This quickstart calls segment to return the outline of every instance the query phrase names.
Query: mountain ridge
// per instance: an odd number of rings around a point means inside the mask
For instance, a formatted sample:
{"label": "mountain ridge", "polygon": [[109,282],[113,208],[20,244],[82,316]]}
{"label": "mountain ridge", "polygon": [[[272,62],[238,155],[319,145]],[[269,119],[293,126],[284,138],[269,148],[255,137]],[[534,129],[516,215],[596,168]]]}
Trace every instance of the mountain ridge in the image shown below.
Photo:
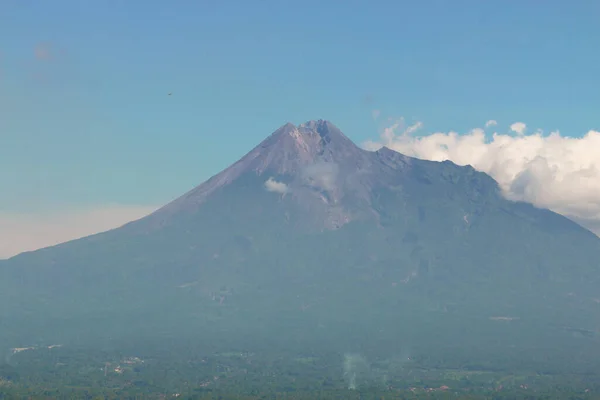
{"label": "mountain ridge", "polygon": [[[288,122],[279,127],[237,161],[200,184],[146,216],[108,231],[124,228],[140,233],[162,228],[168,219],[181,212],[189,214],[195,212],[210,195],[221,188],[232,183],[243,174],[250,172],[266,177],[265,183],[270,180],[288,187],[286,183],[274,180],[276,176],[284,177],[290,173],[297,173],[303,167],[309,166],[314,174],[329,177],[338,174],[338,165],[337,158],[348,159],[357,158],[356,163],[370,164],[377,162],[390,170],[385,173],[407,172],[413,165],[449,165],[453,172],[460,171],[479,176],[488,188],[500,192],[498,184],[491,176],[476,170],[470,165],[461,166],[449,160],[438,162],[410,157],[384,146],[375,151],[364,150],[355,144],[336,126],[327,120],[320,119],[307,121],[298,125]],[[298,154],[306,156],[297,163]],[[330,146],[332,142],[336,145],[334,153]],[[90,236],[96,237],[107,232],[101,232]],[[321,182],[321,186],[327,186],[328,182]],[[588,229],[572,221],[584,230]],[[426,182],[428,177],[421,177]],[[276,166],[270,169],[271,164]]]}
{"label": "mountain ridge", "polygon": [[[412,165],[436,165],[437,162],[409,157],[385,147],[375,151],[368,151],[357,146],[332,123],[325,120],[311,120],[296,126],[288,122],[280,127],[237,161],[230,166],[143,219],[152,221],[152,225],[160,227],[176,213],[193,213],[206,199],[210,194],[231,183],[245,173],[254,173],[259,176],[268,175],[264,182],[269,180],[292,192],[290,196],[298,195],[303,197],[304,201],[314,202],[307,190],[299,191],[298,186],[309,186],[321,192],[312,194],[318,196],[317,201],[332,201],[337,205],[341,200],[342,192],[351,193],[356,197],[356,201],[368,201],[371,186],[369,182],[378,182],[378,174],[388,176],[392,174],[408,173]],[[497,185],[493,179],[486,174],[476,171],[470,166],[459,166],[449,161],[444,161],[443,165],[452,165],[459,169],[464,168],[471,173],[481,174],[487,179]],[[339,223],[331,223],[327,227],[339,226]],[[276,176],[280,176],[281,182],[273,181]],[[350,220],[348,214],[339,218]],[[293,185],[297,187],[294,192]],[[289,178],[295,175],[295,179]]]}
{"label": "mountain ridge", "polygon": [[201,204],[208,195],[221,187],[230,183],[245,172],[253,171],[260,175],[274,165],[272,173],[281,174],[295,173],[303,165],[313,163],[319,151],[324,151],[331,142],[352,152],[359,154],[366,151],[359,148],[331,123],[324,120],[312,120],[296,126],[289,122],[283,125],[229,167],[211,177],[207,180],[155,212],[156,214],[165,213],[169,214],[186,202],[191,202],[197,205]]}
{"label": "mountain ridge", "polygon": [[[588,348],[600,344],[597,334],[581,339],[562,326],[595,332],[600,311],[595,300],[600,277],[600,238],[567,218],[529,204],[505,200],[493,178],[468,166],[410,158],[385,147],[373,153],[357,147],[331,123],[315,121],[295,126],[286,123],[233,165],[151,215],[117,229],[15,257],[0,264],[0,322],[0,342],[15,347],[32,342],[88,343],[148,340],[201,340],[224,346],[259,346],[325,348],[342,352],[359,347],[385,352],[402,342],[411,342],[430,358],[449,346],[465,350],[477,343],[497,355],[526,348],[544,345],[555,354],[575,348],[590,357],[600,356]],[[519,324],[499,325],[498,315],[518,318]]]}

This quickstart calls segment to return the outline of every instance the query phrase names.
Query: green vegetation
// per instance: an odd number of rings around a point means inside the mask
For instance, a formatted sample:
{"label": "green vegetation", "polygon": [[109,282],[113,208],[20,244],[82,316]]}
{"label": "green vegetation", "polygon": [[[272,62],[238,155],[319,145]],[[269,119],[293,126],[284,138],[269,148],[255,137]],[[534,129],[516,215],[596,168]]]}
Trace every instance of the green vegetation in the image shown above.
{"label": "green vegetation", "polygon": [[[517,374],[500,371],[464,369],[438,369],[412,359],[381,359],[370,362],[358,357],[364,365],[349,365],[347,361],[357,359],[335,354],[294,356],[290,354],[232,352],[208,354],[175,353],[151,357],[124,355],[116,351],[96,351],[62,348],[26,350],[13,355],[0,368],[0,399],[164,399],[169,398],[194,399],[431,399],[594,399],[600,389],[600,374],[574,374],[548,375],[520,370]],[[353,374],[357,387],[349,389],[348,375]],[[447,363],[457,363],[456,358]]]}

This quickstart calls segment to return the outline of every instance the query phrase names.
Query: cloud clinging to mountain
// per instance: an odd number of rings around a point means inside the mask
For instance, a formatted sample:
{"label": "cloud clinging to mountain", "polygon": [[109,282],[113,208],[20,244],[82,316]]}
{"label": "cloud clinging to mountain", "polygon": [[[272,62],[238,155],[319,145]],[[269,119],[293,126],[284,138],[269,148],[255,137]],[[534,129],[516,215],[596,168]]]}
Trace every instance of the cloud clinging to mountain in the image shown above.
{"label": "cloud clinging to mountain", "polygon": [[[487,173],[497,180],[507,198],[529,202],[539,207],[547,208],[574,219],[597,233],[600,222],[600,132],[591,130],[581,137],[562,136],[558,130],[547,134],[540,130],[527,135],[525,123],[517,122],[510,125],[510,133],[494,133],[488,136],[481,127],[462,134],[455,132],[436,132],[417,136],[413,134],[423,128],[420,122],[408,125],[400,118],[382,130],[379,140],[364,143],[365,148],[372,150],[385,146],[409,156],[435,161],[450,160],[459,165],[471,165],[478,170]],[[486,127],[496,126],[488,121]]]}
{"label": "cloud clinging to mountain", "polygon": [[269,191],[283,194],[287,193],[289,189],[287,185],[285,183],[276,181],[272,177],[265,181],[265,187],[267,191]]}

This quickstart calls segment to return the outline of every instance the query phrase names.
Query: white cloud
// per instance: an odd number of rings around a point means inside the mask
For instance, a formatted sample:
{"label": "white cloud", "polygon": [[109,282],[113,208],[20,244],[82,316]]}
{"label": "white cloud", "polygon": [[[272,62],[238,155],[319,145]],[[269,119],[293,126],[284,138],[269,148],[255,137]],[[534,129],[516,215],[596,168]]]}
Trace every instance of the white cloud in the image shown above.
{"label": "white cloud", "polygon": [[597,233],[600,226],[600,132],[591,130],[584,136],[578,138],[563,136],[557,131],[546,135],[540,130],[532,134],[525,135],[526,124],[518,122],[512,125],[510,129],[520,135],[494,133],[491,138],[487,138],[483,129],[477,128],[461,135],[456,132],[440,132],[418,137],[410,135],[411,128],[402,128],[403,124],[398,122],[383,130],[379,141],[370,141],[363,144],[366,149],[375,150],[384,145],[406,155],[434,161],[450,160],[459,165],[471,165],[478,170],[488,173],[498,182],[507,198],[529,202],[539,207],[547,208],[572,218]]}
{"label": "white cloud", "polygon": [[303,169],[302,174],[307,183],[313,186],[319,187],[330,192],[335,189],[335,184],[339,170],[338,165],[334,163],[320,162],[308,166]]}
{"label": "white cloud", "polygon": [[407,127],[404,133],[406,135],[410,135],[423,128],[423,123],[421,122],[416,122],[416,123]]}
{"label": "white cloud", "polygon": [[123,225],[128,222],[138,219],[156,210],[159,207],[139,206],[107,205],[86,209],[30,214],[20,213],[0,212],[0,259],[10,257],[22,252],[33,250],[54,245],[71,240],[112,229]]}
{"label": "white cloud", "polygon": [[523,136],[525,133],[526,128],[526,124],[522,122],[514,122],[510,127],[511,131],[515,132],[516,133],[521,136]]}
{"label": "white cloud", "polygon": [[289,190],[288,186],[285,183],[276,181],[271,176],[265,183],[265,187],[267,191],[279,193],[284,194],[288,192]]}
{"label": "white cloud", "polygon": [[489,128],[490,127],[495,126],[497,125],[497,121],[495,120],[488,120],[485,124],[485,128]]}
{"label": "white cloud", "polygon": [[364,148],[371,151],[376,151],[386,144],[394,141],[397,135],[406,136],[414,133],[423,128],[423,123],[419,121],[411,125],[406,126],[404,118],[401,117],[395,121],[391,118],[388,118],[388,122],[392,124],[384,128],[381,134],[381,141],[373,141],[369,140],[363,143]]}
{"label": "white cloud", "polygon": [[368,141],[363,142],[362,147],[367,150],[371,151],[375,151],[379,150],[383,146],[380,142],[368,140]]}

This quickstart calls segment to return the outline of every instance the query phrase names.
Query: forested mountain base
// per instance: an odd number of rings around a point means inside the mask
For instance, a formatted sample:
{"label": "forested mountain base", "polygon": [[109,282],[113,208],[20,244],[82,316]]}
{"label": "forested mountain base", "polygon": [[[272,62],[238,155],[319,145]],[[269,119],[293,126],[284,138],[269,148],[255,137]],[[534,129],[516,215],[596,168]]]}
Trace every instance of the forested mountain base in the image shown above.
{"label": "forested mountain base", "polygon": [[108,350],[91,352],[80,349],[56,348],[32,348],[8,353],[0,367],[0,399],[221,399],[225,400],[276,399],[296,400],[311,399],[494,399],[596,399],[600,390],[600,374],[551,375],[533,371],[521,371],[517,365],[511,373],[498,370],[477,370],[469,367],[449,369],[416,358],[377,360],[370,361],[358,354],[335,355],[259,354],[236,351],[208,354],[136,356]]}

